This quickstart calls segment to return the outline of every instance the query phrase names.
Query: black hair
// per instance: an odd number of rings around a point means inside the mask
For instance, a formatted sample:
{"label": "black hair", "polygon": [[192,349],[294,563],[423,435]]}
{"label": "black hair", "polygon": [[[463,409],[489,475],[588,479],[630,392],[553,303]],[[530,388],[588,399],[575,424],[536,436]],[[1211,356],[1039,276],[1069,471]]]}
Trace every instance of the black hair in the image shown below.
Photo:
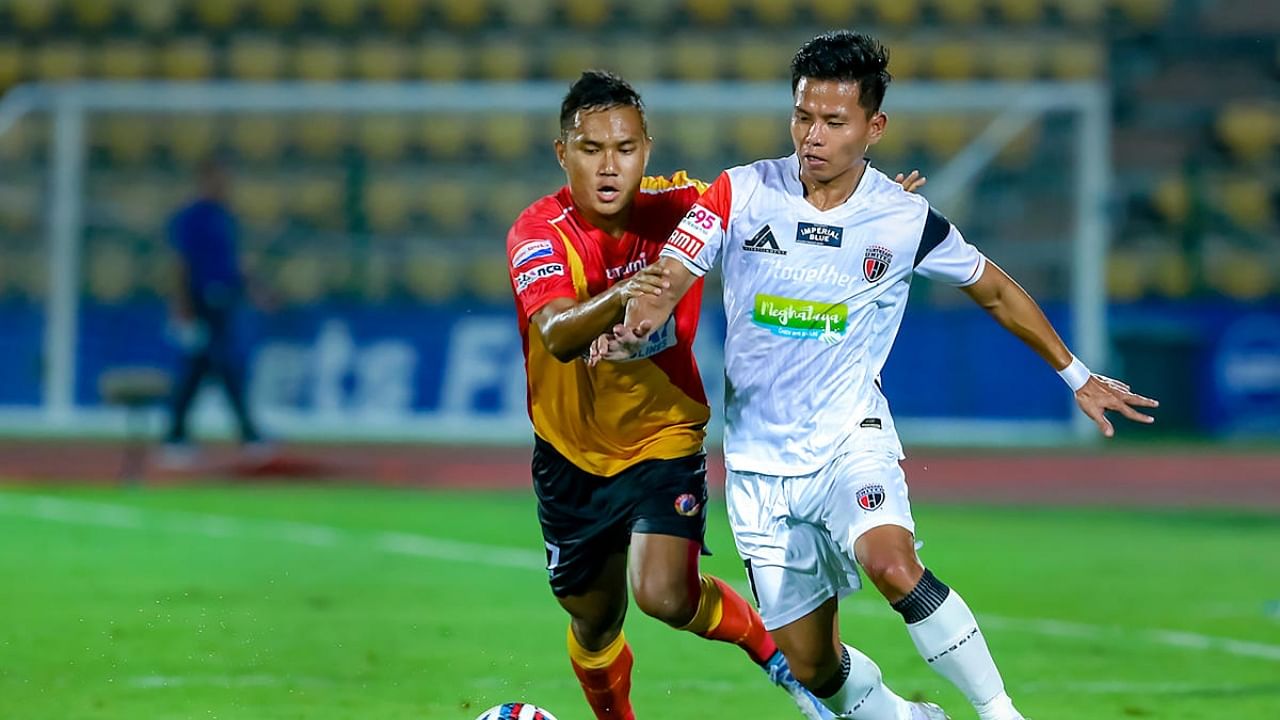
{"label": "black hair", "polygon": [[587,70],[571,85],[562,102],[560,114],[560,130],[563,138],[574,125],[578,112],[605,110],[617,107],[634,107],[640,115],[643,130],[647,133],[647,123],[643,102],[638,92],[625,80],[616,74],[602,70]]}
{"label": "black hair", "polygon": [[859,89],[859,105],[868,111],[869,115],[879,111],[888,85],[892,79],[887,69],[889,58],[888,49],[871,36],[846,30],[836,30],[818,35],[803,45],[794,55],[791,65],[792,90],[793,94],[801,78],[857,82]]}

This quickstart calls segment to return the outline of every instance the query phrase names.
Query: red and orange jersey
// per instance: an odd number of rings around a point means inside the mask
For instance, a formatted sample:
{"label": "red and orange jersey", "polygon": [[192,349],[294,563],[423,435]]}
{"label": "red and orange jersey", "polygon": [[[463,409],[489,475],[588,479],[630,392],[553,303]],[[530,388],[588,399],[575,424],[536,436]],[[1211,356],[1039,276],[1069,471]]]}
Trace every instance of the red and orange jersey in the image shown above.
{"label": "red and orange jersey", "polygon": [[646,349],[631,361],[588,367],[582,357],[564,364],[549,353],[530,318],[556,297],[584,302],[656,260],[670,234],[707,186],[681,172],[670,177],[645,178],[635,200],[630,226],[620,239],[592,226],[575,210],[568,187],[534,202],[517,219],[507,237],[508,261],[526,362],[529,412],[535,432],[581,469],[600,476],[612,476],[639,462],[651,459],[674,459],[701,451],[710,411],[692,350],[703,292],[700,279],[682,299],[668,324],[654,333]]}

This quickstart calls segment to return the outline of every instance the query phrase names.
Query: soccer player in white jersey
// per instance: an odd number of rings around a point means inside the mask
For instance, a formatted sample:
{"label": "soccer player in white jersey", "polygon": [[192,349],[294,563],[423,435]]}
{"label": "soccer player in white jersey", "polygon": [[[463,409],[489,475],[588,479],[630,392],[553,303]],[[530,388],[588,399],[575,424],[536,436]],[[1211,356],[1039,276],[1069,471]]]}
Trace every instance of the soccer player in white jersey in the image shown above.
{"label": "soccer player in white jersey", "polygon": [[746,563],[764,621],[799,679],[838,716],[860,720],[936,720],[946,716],[934,705],[907,702],[886,688],[873,661],[838,640],[837,599],[860,587],[857,564],[902,617],[923,659],[967,696],[982,720],[1020,720],[973,615],[959,594],[923,567],[914,548],[914,526],[900,460],[903,452],[878,378],[901,322],[913,273],[959,287],[1061,374],[1082,409],[1110,437],[1109,409],[1137,422],[1153,422],[1134,407],[1156,407],[1156,401],[1133,394],[1125,384],[1091,373],[1063,343],[1032,298],[993,262],[989,261],[922,197],[905,192],[863,158],[885,131],[888,118],[879,110],[889,80],[887,51],[871,37],[842,30],[815,37],[792,59],[793,113],[790,126],[796,154],[726,170],[675,229],[662,255],[672,292],[630,300],[624,323],[593,346],[593,360],[618,358],[664,321],[687,288],[719,261],[722,265],[728,330],[725,344],[727,504],[736,544]]}

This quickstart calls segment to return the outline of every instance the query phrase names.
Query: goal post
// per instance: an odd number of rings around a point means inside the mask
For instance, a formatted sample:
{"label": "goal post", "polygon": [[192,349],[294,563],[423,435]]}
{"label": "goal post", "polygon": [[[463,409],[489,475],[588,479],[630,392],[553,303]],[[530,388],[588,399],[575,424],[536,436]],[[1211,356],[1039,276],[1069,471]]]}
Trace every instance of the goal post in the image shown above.
{"label": "goal post", "polygon": [[[87,205],[91,205],[89,139],[100,117],[115,113],[161,117],[197,114],[231,118],[252,116],[297,117],[318,114],[401,117],[426,124],[441,116],[510,113],[553,121],[565,88],[560,82],[435,84],[429,83],[225,83],[87,82],[19,86],[0,98],[0,142],[22,122],[41,117],[48,134],[38,194],[43,204],[41,237],[48,275],[40,341],[42,364],[38,402],[14,403],[0,396],[0,432],[113,433],[119,425],[117,412],[85,400],[81,311],[83,253]],[[1059,168],[1061,191],[1055,198],[1066,226],[1039,251],[1053,255],[1048,261],[1066,278],[1062,294],[1072,350],[1099,372],[1108,366],[1105,282],[1109,228],[1107,208],[1110,181],[1109,102],[1106,86],[1096,83],[907,83],[894,84],[885,101],[892,135],[897,118],[916,118],[945,132],[947,119],[962,118],[971,131],[943,163],[927,168],[929,201],[965,229],[965,216],[986,210],[965,206],[971,188],[1009,145],[1047,117],[1061,118],[1070,143],[1056,150],[1071,165]],[[407,405],[396,421],[356,428],[338,418],[324,419],[308,409],[271,411],[270,426],[282,436],[349,437],[520,442],[529,436],[523,406],[488,409],[468,419],[477,437],[460,436],[459,406],[447,406],[456,389],[444,388],[435,406]],[[1046,418],[902,415],[897,422],[908,442],[995,445],[1084,441],[1092,435],[1089,419],[1072,410],[1070,394],[1062,392],[1062,410]],[[654,122],[659,141],[683,116],[727,119],[772,114],[783,124],[791,101],[786,85],[741,83],[644,83],[637,85]],[[720,368],[714,342],[701,342],[703,366],[713,405],[721,404],[715,389]],[[491,161],[468,170],[502,179],[506,168]],[[1033,171],[1005,183],[1037,183]],[[665,173],[679,168],[650,163],[650,173]],[[504,397],[514,397],[519,385],[508,383]],[[0,177],[0,210],[5,203],[5,180]],[[885,376],[893,377],[895,358],[891,354]],[[728,164],[748,163],[753,157],[735,157]],[[966,233],[981,248],[985,237]],[[719,306],[713,292],[707,306]]]}

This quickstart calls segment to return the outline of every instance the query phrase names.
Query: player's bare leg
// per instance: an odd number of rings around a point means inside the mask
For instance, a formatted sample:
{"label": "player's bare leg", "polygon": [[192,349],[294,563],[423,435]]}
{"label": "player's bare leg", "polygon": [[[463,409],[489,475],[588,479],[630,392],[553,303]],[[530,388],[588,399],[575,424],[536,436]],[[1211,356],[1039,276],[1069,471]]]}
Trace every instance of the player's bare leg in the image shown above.
{"label": "player's bare leg", "polygon": [[629,697],[633,656],[622,631],[627,605],[626,554],[620,552],[610,556],[595,579],[578,594],[557,599],[572,618],[567,640],[571,662],[591,708],[597,720],[635,720]]}
{"label": "player's bare leg", "polygon": [[857,561],[881,593],[904,618],[909,633],[920,654],[931,666],[959,689],[973,705],[981,720],[1023,720],[1005,691],[1003,682],[974,616],[960,595],[937,579],[922,566],[916,553],[914,536],[905,528],[894,525],[883,525],[867,531],[854,543]]}
{"label": "player's bare leg", "polygon": [[794,674],[839,718],[858,720],[946,720],[945,714],[935,706],[923,703],[911,703],[898,696],[884,684],[880,670],[871,659],[840,641],[838,629],[837,599],[832,597],[811,613],[771,632],[790,663]]}
{"label": "player's bare leg", "polygon": [[762,620],[748,602],[722,580],[699,572],[698,563],[701,544],[682,537],[636,532],[632,537],[630,572],[632,590],[638,607],[645,613],[674,627],[709,639],[739,645],[753,661],[764,669],[774,683],[790,693],[804,715],[811,720],[829,720],[831,715],[791,674],[785,659],[764,627]]}

